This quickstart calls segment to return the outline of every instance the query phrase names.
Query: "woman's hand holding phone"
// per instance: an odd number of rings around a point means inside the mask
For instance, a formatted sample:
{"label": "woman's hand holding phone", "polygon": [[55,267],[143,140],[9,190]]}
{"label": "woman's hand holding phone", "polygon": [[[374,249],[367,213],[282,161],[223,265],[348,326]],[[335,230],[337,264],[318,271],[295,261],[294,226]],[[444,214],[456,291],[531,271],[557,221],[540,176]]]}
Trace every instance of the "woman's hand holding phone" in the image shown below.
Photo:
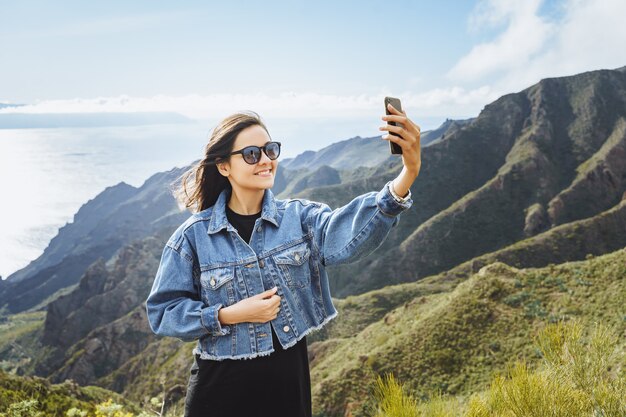
{"label": "woman's hand holding phone", "polygon": [[403,171],[409,176],[417,177],[419,173],[421,165],[421,157],[420,140],[421,128],[407,117],[406,112],[396,109],[392,104],[388,102],[390,98],[386,97],[385,101],[388,114],[382,116],[382,121],[395,122],[396,126],[389,124],[379,127],[379,130],[385,130],[391,133],[382,136],[382,139],[390,141],[397,145],[401,148],[404,167]]}

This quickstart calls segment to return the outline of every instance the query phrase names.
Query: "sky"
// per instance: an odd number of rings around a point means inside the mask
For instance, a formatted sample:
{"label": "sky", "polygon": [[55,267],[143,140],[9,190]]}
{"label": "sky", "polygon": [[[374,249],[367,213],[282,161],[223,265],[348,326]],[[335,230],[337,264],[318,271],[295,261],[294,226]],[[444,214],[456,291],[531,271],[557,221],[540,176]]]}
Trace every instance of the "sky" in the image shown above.
{"label": "sky", "polygon": [[564,76],[597,69],[613,69],[626,65],[626,24],[626,0],[414,1],[120,1],[111,2],[0,0],[0,103],[20,103],[28,106],[1,112],[175,111],[198,120],[216,120],[242,108],[255,110],[266,120],[296,124],[310,120],[315,128],[367,134],[377,135],[384,95],[399,97],[408,116],[423,128],[433,128],[447,118],[475,117],[485,105],[505,94],[519,91],[547,77]]}

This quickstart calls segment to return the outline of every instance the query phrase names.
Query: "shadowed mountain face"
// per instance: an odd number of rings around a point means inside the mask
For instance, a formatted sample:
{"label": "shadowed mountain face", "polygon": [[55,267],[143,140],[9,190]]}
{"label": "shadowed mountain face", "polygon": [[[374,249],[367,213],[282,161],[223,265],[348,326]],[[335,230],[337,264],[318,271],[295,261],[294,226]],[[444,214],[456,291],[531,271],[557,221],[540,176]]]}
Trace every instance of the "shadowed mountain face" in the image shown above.
{"label": "shadowed mountain face", "polygon": [[[337,267],[334,271],[334,294],[341,297],[399,282],[408,282],[449,269],[463,262],[563,224],[596,215],[618,204],[626,190],[626,78],[623,72],[607,70],[554,79],[547,79],[519,93],[507,95],[487,106],[473,122],[423,150],[421,171],[412,188],[414,206],[401,217],[403,226],[394,230],[376,254],[355,265]],[[398,164],[388,172],[342,186],[322,187],[301,193],[313,200],[330,200],[336,205],[344,203],[349,195],[376,188],[400,171]],[[570,241],[571,249],[583,244],[594,254],[593,246],[602,247],[603,236],[597,235],[594,242]],[[626,244],[626,232],[615,240],[609,251]],[[392,270],[394,277],[380,281]],[[341,193],[342,187],[350,187],[350,193]]]}
{"label": "shadowed mountain face", "polygon": [[[125,245],[106,263],[100,258],[87,269],[78,286],[71,293],[61,296],[48,304],[46,322],[42,341],[47,344],[54,344],[64,347],[70,346],[79,340],[90,331],[99,325],[108,323],[128,313],[145,300],[145,295],[150,290],[153,272],[158,266],[163,247],[163,239],[167,239],[173,230],[166,228],[161,233]],[[90,316],[90,321],[83,318]]]}
{"label": "shadowed mountain face", "polygon": [[[328,410],[340,412],[354,389],[346,383],[364,380],[363,363],[378,372],[401,363],[413,388],[432,387],[431,382],[410,375],[423,375],[430,363],[442,372],[433,378],[452,392],[461,392],[468,384],[459,368],[463,363],[478,363],[467,345],[446,346],[446,341],[473,337],[485,352],[494,338],[505,339],[510,325],[527,334],[534,324],[499,314],[520,306],[510,301],[521,291],[515,279],[533,288],[526,274],[503,266],[499,275],[482,268],[499,261],[516,268],[546,267],[542,274],[553,273],[550,264],[575,261],[615,251],[626,246],[626,70],[596,71],[569,77],[546,79],[518,93],[506,95],[486,106],[477,118],[459,122],[449,121],[431,135],[428,146],[422,146],[422,169],[412,188],[414,203],[376,252],[359,263],[328,268],[334,297],[347,299],[336,300],[342,318],[308,337],[314,378],[329,379],[315,388],[316,400]],[[0,304],[12,312],[47,306],[47,316],[37,337],[43,353],[32,360],[30,370],[59,382],[69,377],[83,384],[98,384],[135,397],[157,393],[156,375],[166,372],[174,383],[185,386],[191,346],[171,339],[155,338],[147,325],[143,303],[155,274],[165,240],[190,214],[176,206],[168,187],[186,168],[153,175],[140,189],[122,183],[107,189],[80,209],[72,223],[62,227],[41,257],[0,284]],[[314,152],[307,152],[279,166],[273,191],[279,198],[302,197],[339,207],[361,193],[378,190],[401,171],[401,158],[388,154],[388,143],[379,138],[354,138]],[[414,329],[386,345],[382,342],[395,322],[402,323],[400,307],[420,318],[422,327],[396,325],[394,329]],[[343,374],[332,373],[330,364],[353,343],[362,358],[340,366]],[[573,269],[570,285],[578,292],[579,269],[595,277],[593,261]],[[373,337],[380,342],[380,357],[367,356],[365,346]],[[601,276],[598,286],[609,297],[613,290],[607,276]],[[401,350],[417,338],[414,351]],[[442,314],[428,318],[429,311],[436,307]],[[505,356],[499,355],[493,363],[504,364]],[[478,373],[480,382],[486,381],[487,373]],[[611,257],[623,263],[623,253]],[[511,344],[508,353],[520,353]],[[365,152],[358,162],[352,156]],[[549,296],[540,302],[552,305]],[[468,283],[451,293],[460,282]],[[456,348],[466,355],[454,355]],[[583,301],[583,291],[575,294]]]}

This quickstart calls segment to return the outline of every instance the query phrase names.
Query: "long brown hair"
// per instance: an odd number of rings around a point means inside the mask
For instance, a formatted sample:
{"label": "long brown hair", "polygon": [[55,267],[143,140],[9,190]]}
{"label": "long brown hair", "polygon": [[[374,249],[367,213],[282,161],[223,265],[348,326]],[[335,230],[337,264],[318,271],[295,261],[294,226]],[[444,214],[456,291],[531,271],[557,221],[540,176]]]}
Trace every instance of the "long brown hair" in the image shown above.
{"label": "long brown hair", "polygon": [[195,213],[201,211],[214,205],[221,192],[226,188],[232,189],[229,180],[219,173],[216,164],[230,160],[230,154],[233,150],[234,143],[239,133],[244,129],[253,125],[259,125],[268,131],[267,127],[256,112],[249,110],[233,113],[219,122],[211,134],[205,149],[203,158],[180,176],[173,184],[173,194],[179,204]]}

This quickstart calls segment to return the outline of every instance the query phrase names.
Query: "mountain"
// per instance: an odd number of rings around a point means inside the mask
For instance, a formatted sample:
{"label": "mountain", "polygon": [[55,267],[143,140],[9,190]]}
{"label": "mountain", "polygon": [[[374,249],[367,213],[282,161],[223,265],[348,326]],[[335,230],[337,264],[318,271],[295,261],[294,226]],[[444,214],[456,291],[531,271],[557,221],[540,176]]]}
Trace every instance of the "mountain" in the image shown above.
{"label": "mountain", "polygon": [[459,119],[461,120],[446,119],[442,125],[436,129],[431,131],[425,131],[421,136],[420,140],[421,146],[429,145],[445,140],[446,135],[450,135],[460,129],[474,120],[474,118],[467,119]]}
{"label": "mountain", "polygon": [[309,188],[317,187],[340,184],[342,183],[342,177],[340,171],[328,165],[322,165],[312,170],[302,169],[292,175],[290,183],[281,192],[275,196],[278,198],[283,198],[283,196],[293,195],[299,192]]}
{"label": "mountain", "polygon": [[[408,282],[443,271],[486,253],[490,253],[559,225],[593,216],[616,206],[625,190],[625,71],[600,70],[567,77],[545,79],[521,92],[506,95],[486,106],[476,118],[463,121],[448,121],[431,133],[438,138],[422,149],[422,169],[412,188],[415,204],[402,217],[402,227],[393,229],[374,257],[369,257],[356,265],[331,267],[333,293],[341,297],[377,288],[388,283],[379,280],[390,267],[395,271],[393,283]],[[156,174],[138,189],[123,183],[108,188],[78,211],[73,222],[61,228],[41,257],[0,283],[0,306],[5,305],[10,313],[44,307],[57,292],[76,284],[89,265],[100,256],[105,260],[128,241],[154,234],[159,226],[170,227],[180,223],[188,214],[178,209],[168,189],[169,183],[184,169]],[[378,189],[401,170],[401,159],[388,154],[384,140],[354,137],[313,153],[307,152],[279,167],[274,191],[279,198],[302,197],[325,202],[335,208],[359,194]],[[357,162],[346,163],[345,155],[359,155],[366,155]],[[364,166],[361,162],[377,160],[374,166]],[[609,249],[614,249],[624,241],[617,239]],[[573,249],[582,242],[572,242]]]}
{"label": "mountain", "polygon": [[7,103],[0,103],[0,109],[7,108],[13,108],[23,106],[26,104]]}
{"label": "mountain", "polygon": [[[590,217],[616,206],[626,190],[626,74],[620,71],[600,70],[567,77],[546,79],[518,93],[509,94],[486,106],[477,118],[441,141],[423,149],[421,172],[412,187],[414,205],[402,217],[402,227],[394,229],[375,255],[355,264],[333,267],[333,293],[340,297],[373,289],[390,283],[409,282],[446,270],[480,255],[494,251],[562,224]],[[353,196],[379,187],[399,173],[402,165],[398,164],[386,171],[347,183],[305,190],[298,196],[329,202],[333,206],[344,204]],[[613,250],[626,243],[626,233],[622,233],[609,249]],[[602,236],[596,236],[587,246],[601,246]],[[392,281],[380,282],[389,270],[395,271]],[[582,242],[571,242],[572,253],[578,253],[574,248]]]}
{"label": "mountain", "polygon": [[[101,258],[89,267],[75,290],[54,300],[48,305],[41,342],[51,350],[43,362],[37,364],[37,373],[44,374],[54,371],[53,376],[57,374],[63,375],[52,380],[64,381],[66,375],[71,374],[73,379],[81,383],[94,380],[105,370],[111,371],[117,369],[123,362],[139,352],[153,339],[150,329],[145,326],[145,313],[139,309],[151,287],[151,278],[159,263],[163,239],[167,240],[173,229],[164,229],[160,234],[136,241],[123,247],[106,264]],[[79,361],[72,361],[76,350],[83,352]],[[80,377],[86,371],[90,377]],[[110,342],[103,344],[108,338]],[[138,332],[138,337],[132,337]]]}
{"label": "mountain", "polygon": [[[507,94],[485,107],[476,118],[461,122],[450,121],[430,144],[422,147],[422,169],[412,188],[414,203],[376,252],[359,263],[328,268],[339,317],[307,337],[315,415],[366,415],[371,402],[370,380],[386,371],[394,372],[417,397],[436,389],[458,396],[484,389],[494,373],[503,369],[511,358],[539,359],[530,342],[535,330],[546,323],[577,317],[589,324],[599,320],[622,332],[626,287],[626,69],[594,71],[567,77],[545,79],[519,93]],[[165,238],[190,215],[177,207],[167,187],[183,170],[156,174],[137,189],[121,182],[82,206],[72,223],[63,227],[41,257],[0,284],[0,306],[13,313],[0,318],[0,364],[21,374],[45,376],[52,382],[72,380],[113,390],[138,403],[160,391],[159,379],[166,377],[173,402],[183,399],[194,344],[155,336],[148,327],[143,304],[157,268]],[[379,138],[352,138],[322,156],[309,152],[290,168],[279,164],[274,191],[280,197],[304,197],[338,207],[360,194],[379,189],[402,170],[401,159],[376,146],[389,146]],[[372,149],[377,155],[365,155],[362,160],[378,162],[370,166],[347,162],[340,153],[356,155],[359,149]],[[623,356],[609,365],[623,374],[626,369]]]}

